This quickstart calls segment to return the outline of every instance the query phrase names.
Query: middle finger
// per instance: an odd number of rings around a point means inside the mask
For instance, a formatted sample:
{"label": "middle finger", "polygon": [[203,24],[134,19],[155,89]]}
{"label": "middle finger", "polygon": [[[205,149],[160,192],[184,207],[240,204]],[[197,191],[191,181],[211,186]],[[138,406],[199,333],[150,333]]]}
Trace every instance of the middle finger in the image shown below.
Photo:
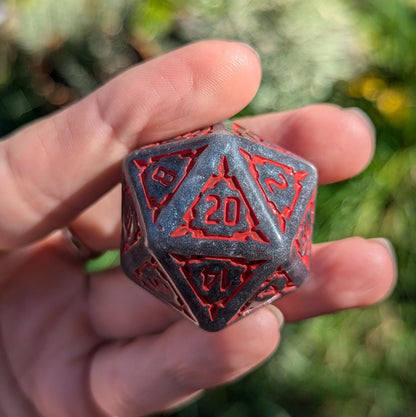
{"label": "middle finger", "polygon": [[[238,123],[254,132],[264,139],[287,149],[312,162],[318,168],[319,182],[323,184],[343,180],[355,175],[364,169],[371,159],[374,149],[374,128],[369,120],[359,111],[344,109],[331,105],[314,105],[291,111],[263,115],[239,119]],[[94,206],[85,211],[70,227],[83,242],[94,251],[101,251],[119,247],[120,214],[120,188],[117,187]]]}

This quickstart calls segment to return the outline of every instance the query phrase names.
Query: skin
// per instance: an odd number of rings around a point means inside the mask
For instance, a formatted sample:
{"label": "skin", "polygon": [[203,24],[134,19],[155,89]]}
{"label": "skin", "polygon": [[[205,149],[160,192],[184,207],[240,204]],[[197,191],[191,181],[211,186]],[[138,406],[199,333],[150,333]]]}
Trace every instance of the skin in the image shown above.
{"label": "skin", "polygon": [[[217,333],[204,332],[125,278],[119,268],[92,276],[85,275],[82,260],[71,252],[58,229],[68,224],[90,248],[99,251],[119,246],[120,163],[128,152],[139,146],[190,131],[229,118],[249,103],[258,89],[262,72],[257,55],[247,45],[218,41],[207,41],[190,45],[128,70],[76,104],[22,129],[0,144],[0,173],[2,190],[0,204],[0,413],[5,416],[36,417],[134,417],[172,408],[201,394],[205,389],[230,381],[250,371],[274,352],[279,342],[283,315],[290,321],[376,303],[388,295],[396,279],[395,260],[385,240],[350,239],[314,245],[310,280],[296,292]],[[318,168],[321,183],[339,181],[360,173],[371,159],[374,148],[374,131],[359,113],[327,105],[316,105],[288,112],[247,118],[238,122],[268,140],[277,143],[313,162]]]}

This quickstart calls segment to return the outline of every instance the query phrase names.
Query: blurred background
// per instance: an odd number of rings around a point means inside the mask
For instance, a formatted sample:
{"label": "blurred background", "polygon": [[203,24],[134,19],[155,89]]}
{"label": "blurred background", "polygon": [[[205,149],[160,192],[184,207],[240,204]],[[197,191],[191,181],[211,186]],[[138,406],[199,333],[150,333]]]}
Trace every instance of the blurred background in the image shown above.
{"label": "blurred background", "polygon": [[[376,125],[378,140],[375,158],[370,167],[358,177],[342,183],[321,187],[318,199],[315,241],[333,240],[353,235],[368,237],[385,236],[391,240],[397,252],[399,267],[399,282],[392,298],[374,307],[332,315],[286,326],[281,346],[273,358],[251,375],[232,385],[212,390],[200,400],[179,411],[165,415],[180,417],[362,417],[416,416],[416,220],[416,112],[416,0],[410,0],[119,0],[0,0],[0,134],[5,135],[22,125],[68,104],[89,92],[126,67],[192,41],[207,38],[223,38],[248,42],[258,50],[262,59],[264,74],[263,83],[256,98],[242,113],[246,115],[293,108],[317,102],[329,102],[365,110]],[[118,257],[113,252],[91,268],[102,267]]]}

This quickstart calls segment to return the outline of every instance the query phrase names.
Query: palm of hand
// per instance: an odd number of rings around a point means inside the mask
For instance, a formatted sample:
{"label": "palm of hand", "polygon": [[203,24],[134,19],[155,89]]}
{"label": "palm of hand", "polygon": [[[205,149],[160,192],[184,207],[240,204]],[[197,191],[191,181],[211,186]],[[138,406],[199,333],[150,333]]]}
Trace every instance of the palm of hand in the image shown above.
{"label": "palm of hand", "polygon": [[68,415],[96,415],[91,410],[93,404],[88,395],[88,376],[91,357],[95,349],[102,341],[92,330],[88,314],[88,283],[81,266],[73,264],[65,252],[47,243],[11,256],[19,256],[19,265],[12,272],[13,276],[7,277],[0,293],[2,328],[2,343],[1,350],[2,362],[7,364],[1,368],[2,392],[10,392],[9,400],[15,402],[14,414],[24,417],[38,415],[33,405],[45,415],[60,415],[60,410],[65,409]]}

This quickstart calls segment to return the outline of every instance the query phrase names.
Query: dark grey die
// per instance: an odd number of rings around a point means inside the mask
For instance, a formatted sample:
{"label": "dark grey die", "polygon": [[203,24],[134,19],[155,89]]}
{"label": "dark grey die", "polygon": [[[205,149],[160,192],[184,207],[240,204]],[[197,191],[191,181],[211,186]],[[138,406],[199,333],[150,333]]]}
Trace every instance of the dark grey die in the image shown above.
{"label": "dark grey die", "polygon": [[218,331],[263,305],[270,303],[297,288],[308,276],[317,180],[316,169],[309,163],[285,150],[264,141],[236,124],[229,130],[219,124],[161,143],[136,150],[126,158],[123,169],[123,191],[121,259],[124,271],[132,280],[206,330]]}

